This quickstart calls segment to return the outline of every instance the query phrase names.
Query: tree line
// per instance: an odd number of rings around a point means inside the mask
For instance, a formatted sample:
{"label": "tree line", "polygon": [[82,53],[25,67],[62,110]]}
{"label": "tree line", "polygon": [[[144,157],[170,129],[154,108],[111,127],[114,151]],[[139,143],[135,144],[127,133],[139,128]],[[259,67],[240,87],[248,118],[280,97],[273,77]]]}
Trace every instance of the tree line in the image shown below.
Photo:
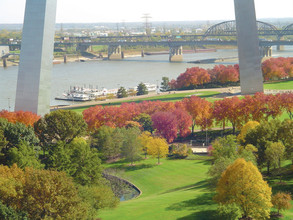
{"label": "tree line", "polygon": [[[168,86],[163,87],[172,90],[179,89],[179,90],[183,89],[207,88],[214,87],[235,86],[239,81],[239,64],[234,65],[226,65],[228,66],[221,65],[217,65],[210,69],[206,69],[195,67],[187,68],[185,72],[180,74],[176,79],[168,80]],[[276,80],[280,80],[289,78],[293,78],[293,58],[287,57],[289,58],[280,57],[278,58],[271,58],[267,60],[262,63],[262,69],[264,81]],[[166,84],[166,80],[163,79],[162,85]]]}

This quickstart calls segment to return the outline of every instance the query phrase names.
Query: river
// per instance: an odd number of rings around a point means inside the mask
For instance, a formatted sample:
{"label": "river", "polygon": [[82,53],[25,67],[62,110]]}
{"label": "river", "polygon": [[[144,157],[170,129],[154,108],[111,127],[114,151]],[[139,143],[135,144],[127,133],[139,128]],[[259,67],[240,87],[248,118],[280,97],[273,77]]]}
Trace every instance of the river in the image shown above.
{"label": "river", "polygon": [[[169,77],[171,79],[176,78],[179,74],[184,72],[188,68],[195,66],[198,66],[204,68],[211,68],[216,64],[196,64],[188,63],[188,61],[192,61],[204,59],[216,58],[237,57],[237,50],[233,50],[221,49],[216,52],[212,52],[188,54],[184,54],[184,61],[177,63],[170,63],[168,60],[168,55],[156,55],[141,57],[139,56],[126,58],[121,61],[99,61],[77,62],[62,64],[58,64],[54,65],[52,73],[51,105],[57,105],[72,104],[72,102],[55,100],[55,97],[60,96],[65,92],[69,90],[70,86],[87,86],[91,85],[95,88],[101,89],[104,87],[108,89],[118,88],[118,87],[122,86],[126,88],[137,86],[140,82],[156,84],[160,84],[163,76]],[[16,65],[12,67],[5,68],[0,68],[0,110],[4,109],[13,111],[15,99],[18,68]],[[285,47],[285,51],[279,52],[273,49],[273,56],[277,57],[282,56],[287,57],[293,55],[293,47]],[[233,63],[216,63],[219,64],[235,64]]]}

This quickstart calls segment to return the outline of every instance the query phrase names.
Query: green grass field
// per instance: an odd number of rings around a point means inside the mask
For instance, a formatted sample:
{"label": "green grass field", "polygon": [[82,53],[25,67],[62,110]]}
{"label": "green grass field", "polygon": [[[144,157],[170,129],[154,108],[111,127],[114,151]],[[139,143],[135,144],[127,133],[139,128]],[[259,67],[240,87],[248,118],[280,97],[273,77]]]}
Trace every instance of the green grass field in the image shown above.
{"label": "green grass field", "polygon": [[293,80],[289,81],[275,82],[269,83],[265,83],[264,86],[265,89],[283,90],[293,90]]}
{"label": "green grass field", "polygon": [[[118,106],[122,104],[123,103],[129,102],[133,102],[138,103],[144,101],[154,101],[158,100],[166,102],[174,102],[182,100],[182,99],[193,95],[197,95],[198,97],[205,98],[209,101],[213,101],[216,99],[212,98],[215,95],[219,94],[219,92],[208,91],[204,91],[202,92],[198,92],[178,93],[172,93],[165,95],[159,95],[151,97],[146,98],[142,98],[133,100],[128,100],[120,101],[109,103],[106,100],[104,105],[103,103],[102,106]],[[89,107],[96,106],[94,105],[90,105],[88,106],[76,108],[72,108],[73,111],[80,113],[89,108]]]}
{"label": "green grass field", "polygon": [[[217,219],[216,214],[217,205],[212,199],[214,193],[208,189],[207,178],[207,172],[211,162],[207,160],[171,160],[163,159],[161,165],[156,165],[156,159],[150,159],[138,162],[136,166],[131,167],[124,163],[118,163],[107,165],[107,167],[116,168],[121,170],[125,170],[123,177],[129,180],[141,189],[143,193],[140,197],[120,203],[116,209],[106,210],[101,211],[98,217],[104,220],[155,220],[159,219],[166,220],[200,220]],[[293,210],[282,212],[286,215],[284,219],[288,220],[293,218]],[[293,176],[291,179],[287,179],[287,188],[293,188]]]}

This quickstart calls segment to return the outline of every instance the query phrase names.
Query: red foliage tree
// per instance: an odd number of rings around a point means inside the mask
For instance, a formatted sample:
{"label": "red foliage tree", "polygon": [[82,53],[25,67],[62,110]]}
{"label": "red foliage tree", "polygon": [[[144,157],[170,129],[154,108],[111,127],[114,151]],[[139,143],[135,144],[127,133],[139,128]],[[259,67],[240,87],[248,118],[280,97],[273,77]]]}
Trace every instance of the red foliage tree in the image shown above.
{"label": "red foliage tree", "polygon": [[152,115],[153,126],[155,130],[156,134],[157,134],[165,138],[169,144],[170,143],[174,141],[173,140],[177,137],[178,127],[177,119],[175,115],[174,115],[170,112],[157,112]]}
{"label": "red foliage tree", "polygon": [[288,58],[281,57],[277,58],[272,58],[267,60],[262,63],[262,68],[264,79],[265,80],[272,80],[283,79],[289,77],[293,77],[293,60],[292,58]]}
{"label": "red foliage tree", "polygon": [[183,109],[176,108],[172,113],[176,117],[177,121],[177,126],[178,132],[180,137],[187,137],[190,133],[190,128],[192,125],[192,118],[190,114],[186,111]]}
{"label": "red foliage tree", "polygon": [[291,120],[293,119],[293,93],[282,93],[280,96],[280,101],[282,109],[284,109],[288,114]]}
{"label": "red foliage tree", "polygon": [[213,68],[214,69],[209,70],[209,74],[211,75],[211,80],[214,82],[226,83],[227,82],[235,82],[239,81],[239,71],[237,67],[238,66],[227,65],[229,66],[219,65],[218,65]]}
{"label": "red foliage tree", "polygon": [[200,85],[210,82],[211,79],[209,73],[208,75],[208,71],[202,68],[197,67],[193,67],[191,68],[187,68],[187,70],[183,73],[178,76],[175,85],[176,83],[176,88],[179,89],[185,87]]}

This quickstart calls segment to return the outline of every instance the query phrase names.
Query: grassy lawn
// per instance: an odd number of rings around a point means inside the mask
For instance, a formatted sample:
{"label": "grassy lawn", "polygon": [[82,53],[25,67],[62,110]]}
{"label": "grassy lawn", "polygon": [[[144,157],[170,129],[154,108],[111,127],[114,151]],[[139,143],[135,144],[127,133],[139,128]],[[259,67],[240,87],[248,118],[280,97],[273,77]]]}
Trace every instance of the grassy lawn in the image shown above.
{"label": "grassy lawn", "polygon": [[[112,210],[105,210],[101,211],[98,217],[104,220],[112,220],[116,219],[123,220],[132,220],[137,219],[141,220],[158,219],[198,220],[217,219],[216,212],[217,205],[212,199],[214,194],[209,191],[207,183],[207,172],[211,162],[207,160],[171,160],[163,159],[161,165],[156,165],[156,159],[149,159],[138,163],[133,167],[128,166],[128,164],[118,162],[113,164],[107,165],[107,167],[116,168],[120,170],[125,170],[122,176],[132,182],[142,190],[142,195],[138,198],[120,203],[116,209]],[[292,193],[293,185],[293,176],[286,178],[287,185],[283,186],[278,186],[273,180],[271,181],[274,192],[279,187],[289,189]],[[292,219],[293,215],[293,209],[282,213],[286,216],[282,219]]]}
{"label": "grassy lawn", "polygon": [[139,198],[123,202],[114,210],[105,210],[100,213],[99,217],[106,220],[110,220],[117,219],[121,220],[126,219],[137,219],[141,220],[158,219],[213,219],[211,218],[215,211],[217,206],[212,200],[213,195],[207,188],[206,175],[210,162],[206,160],[199,161],[191,160],[162,160],[162,165],[156,165],[156,159],[149,159],[139,163],[134,167],[130,167],[125,164],[116,163],[111,166],[125,170],[124,177],[139,187],[143,193]]}
{"label": "grassy lawn", "polygon": [[[182,99],[193,95],[197,95],[198,97],[205,98],[209,101],[214,101],[214,98],[211,98],[215,95],[219,94],[219,92],[209,91],[205,91],[201,92],[197,92],[181,93],[172,93],[165,95],[159,95],[151,97],[146,98],[142,98],[133,100],[128,100],[120,101],[109,103],[106,101],[105,100],[105,104],[100,104],[103,106],[118,106],[122,104],[122,103],[131,102],[139,103],[143,101],[156,101],[158,100],[166,102],[174,102],[182,100]],[[88,105],[90,106],[86,106],[77,108],[72,108],[72,110],[76,112],[81,113],[86,109],[96,105]]]}
{"label": "grassy lawn", "polygon": [[275,82],[269,83],[265,83],[264,85],[264,89],[268,89],[281,90],[293,90],[293,80],[289,81]]}

